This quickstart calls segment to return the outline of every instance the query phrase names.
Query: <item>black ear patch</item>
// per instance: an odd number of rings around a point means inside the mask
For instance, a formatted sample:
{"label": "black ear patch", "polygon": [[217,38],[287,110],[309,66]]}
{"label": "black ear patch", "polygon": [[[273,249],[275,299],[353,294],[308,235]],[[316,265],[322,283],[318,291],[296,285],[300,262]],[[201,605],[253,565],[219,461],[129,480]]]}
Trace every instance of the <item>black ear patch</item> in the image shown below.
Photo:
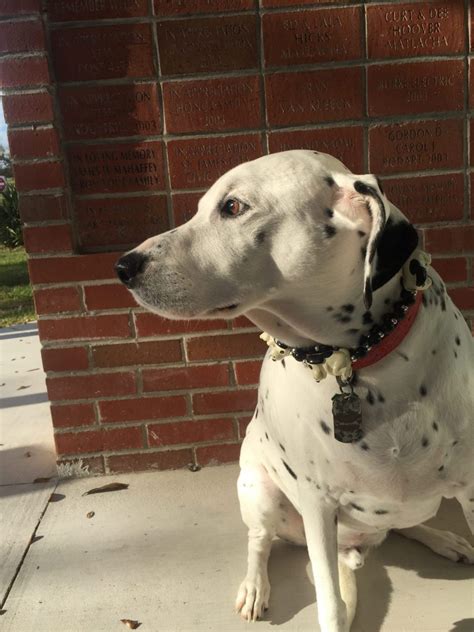
{"label": "black ear patch", "polygon": [[377,253],[377,259],[374,273],[372,279],[372,289],[375,290],[389,281],[401,268],[418,245],[418,235],[414,227],[406,220],[395,223],[391,217],[387,221],[385,226],[378,240],[376,251]]}

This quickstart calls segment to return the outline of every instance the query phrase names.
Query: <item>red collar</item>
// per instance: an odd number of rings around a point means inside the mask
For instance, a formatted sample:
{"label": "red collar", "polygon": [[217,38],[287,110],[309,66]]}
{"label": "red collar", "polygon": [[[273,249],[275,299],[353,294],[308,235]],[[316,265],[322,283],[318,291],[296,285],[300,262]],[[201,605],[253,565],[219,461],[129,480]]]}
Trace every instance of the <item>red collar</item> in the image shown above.
{"label": "red collar", "polygon": [[354,371],[370,366],[378,362],[397,348],[408,334],[417,316],[422,299],[422,292],[418,291],[415,302],[411,305],[406,314],[404,320],[403,318],[394,330],[384,337],[382,341],[372,348],[372,350],[364,357],[351,363]]}

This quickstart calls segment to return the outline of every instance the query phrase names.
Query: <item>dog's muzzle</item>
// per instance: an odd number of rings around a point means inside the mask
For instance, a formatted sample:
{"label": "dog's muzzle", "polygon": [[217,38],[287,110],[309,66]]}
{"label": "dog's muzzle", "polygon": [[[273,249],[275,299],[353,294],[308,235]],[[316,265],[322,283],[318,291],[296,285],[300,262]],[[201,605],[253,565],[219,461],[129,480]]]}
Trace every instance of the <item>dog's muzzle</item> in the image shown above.
{"label": "dog's muzzle", "polygon": [[115,264],[115,269],[119,279],[123,283],[128,287],[132,287],[133,282],[139,273],[142,272],[147,261],[147,257],[139,252],[133,251],[121,257]]}

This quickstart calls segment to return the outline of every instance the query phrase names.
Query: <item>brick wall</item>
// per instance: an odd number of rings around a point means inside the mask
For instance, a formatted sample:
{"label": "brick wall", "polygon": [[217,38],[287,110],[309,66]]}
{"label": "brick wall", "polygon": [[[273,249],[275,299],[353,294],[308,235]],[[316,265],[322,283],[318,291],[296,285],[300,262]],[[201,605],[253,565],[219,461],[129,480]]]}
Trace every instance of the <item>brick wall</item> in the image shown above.
{"label": "brick wall", "polygon": [[320,2],[301,0],[50,0],[41,9],[40,0],[0,0],[0,73],[28,253],[59,460],[66,461],[81,456],[94,473],[169,468],[235,460],[246,423],[255,403],[259,362],[264,350],[255,329],[242,317],[233,322],[169,322],[141,310],[114,277],[112,265],[119,253],[146,237],[185,222],[193,213],[197,199],[216,177],[238,163],[269,152],[298,147],[318,149],[336,155],[355,171],[381,174],[387,194],[418,226],[457,304],[468,316],[473,314],[472,257],[474,246],[470,165],[474,159],[469,108],[474,102],[468,83],[472,72],[469,3],[458,0],[426,2]]}

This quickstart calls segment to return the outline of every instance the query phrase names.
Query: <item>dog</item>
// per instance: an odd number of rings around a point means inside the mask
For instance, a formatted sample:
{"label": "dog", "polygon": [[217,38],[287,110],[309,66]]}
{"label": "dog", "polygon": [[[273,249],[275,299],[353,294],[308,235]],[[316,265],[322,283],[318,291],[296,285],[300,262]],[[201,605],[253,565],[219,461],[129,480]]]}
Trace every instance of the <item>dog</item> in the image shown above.
{"label": "dog", "polygon": [[[372,175],[354,175],[336,158],[311,150],[295,150],[268,155],[236,167],[220,177],[200,199],[196,216],[180,227],[149,239],[123,256],[116,264],[117,273],[140,305],[167,318],[188,319],[234,318],[244,314],[263,331],[270,345],[262,365],[257,406],[242,445],[237,487],[242,517],[248,528],[248,570],[237,594],[236,609],[246,621],[259,619],[269,605],[270,585],[266,569],[274,536],[308,546],[316,590],[321,632],[348,632],[354,617],[357,598],[355,570],[363,565],[366,554],[394,529],[454,561],[474,563],[474,549],[465,538],[421,524],[435,515],[442,499],[456,497],[474,534],[474,345],[467,324],[450,299],[438,274],[419,254],[417,232],[404,215],[386,198],[379,180]],[[391,346],[380,356],[376,349],[392,340]]]}

